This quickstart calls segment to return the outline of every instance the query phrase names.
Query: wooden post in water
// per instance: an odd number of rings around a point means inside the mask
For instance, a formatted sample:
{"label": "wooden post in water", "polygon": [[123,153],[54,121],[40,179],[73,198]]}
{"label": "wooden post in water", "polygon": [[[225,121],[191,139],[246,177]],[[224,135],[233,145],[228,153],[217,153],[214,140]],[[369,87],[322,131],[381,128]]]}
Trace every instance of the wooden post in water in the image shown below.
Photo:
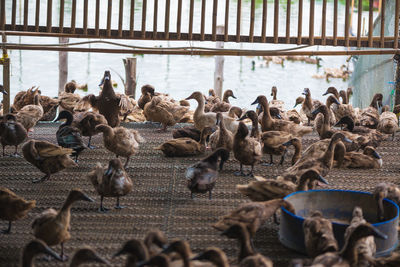
{"label": "wooden post in water", "polygon": [[[215,89],[217,95],[222,99],[222,92],[224,76],[224,56],[215,56],[215,62],[214,83],[214,91]],[[217,27],[216,31],[217,35],[223,35],[224,33],[224,26],[217,26]],[[224,43],[220,41],[216,43],[216,48],[222,48],[224,47]]]}
{"label": "wooden post in water", "polygon": [[[68,76],[68,52],[64,51],[59,51],[59,85],[58,92],[59,96],[63,91],[64,93],[64,87],[67,82]],[[65,37],[60,37],[59,39],[59,43],[61,44],[65,44],[69,42],[69,39]]]}
{"label": "wooden post in water", "polygon": [[136,98],[136,65],[137,59],[135,58],[125,58],[127,59],[123,59],[123,61],[125,69],[125,94],[133,96],[133,98]]}

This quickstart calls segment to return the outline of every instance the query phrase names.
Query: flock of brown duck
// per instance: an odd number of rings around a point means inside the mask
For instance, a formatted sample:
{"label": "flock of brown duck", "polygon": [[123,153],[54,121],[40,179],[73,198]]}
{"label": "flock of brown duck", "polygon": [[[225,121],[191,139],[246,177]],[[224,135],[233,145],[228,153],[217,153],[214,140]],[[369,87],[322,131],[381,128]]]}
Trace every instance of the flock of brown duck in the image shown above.
{"label": "flock of brown duck", "polygon": [[[129,160],[138,151],[140,143],[145,141],[138,131],[120,126],[120,121],[134,112],[150,121],[160,123],[163,131],[179,122],[193,122],[194,127],[179,128],[172,131],[173,138],[154,148],[168,157],[184,157],[203,154],[211,150],[202,160],[188,167],[185,174],[186,182],[192,198],[197,194],[207,193],[210,199],[220,171],[232,153],[241,168],[233,174],[255,177],[249,184],[237,185],[237,189],[251,200],[230,211],[212,226],[228,238],[238,240],[240,246],[238,260],[239,266],[273,266],[272,260],[258,253],[252,242],[258,230],[269,218],[274,217],[281,206],[295,214],[293,206],[282,198],[296,191],[313,189],[328,182],[323,178],[334,168],[381,168],[382,159],[376,150],[381,141],[398,131],[398,118],[386,106],[382,108],[382,94],[376,94],[366,109],[353,108],[349,101],[352,90],[338,92],[336,88],[330,86],[324,95],[329,95],[325,104],[312,98],[309,88],[304,89],[303,96],[296,99],[296,105],[301,104],[301,110],[284,110],[284,102],[277,99],[277,87],[271,89],[272,100],[268,101],[266,96],[260,95],[251,104],[258,104],[256,111],[244,110],[229,103],[229,97],[236,98],[231,90],[225,91],[222,100],[210,89],[208,97],[197,91],[178,103],[167,95],[155,92],[154,86],[145,85],[137,102],[128,96],[114,93],[110,72],[106,71],[100,84],[102,90],[98,96],[91,94],[82,98],[73,92],[79,85],[74,82],[66,84],[64,93],[57,99],[42,96],[39,88],[33,87],[16,95],[10,114],[4,115],[0,125],[0,139],[5,157],[5,146],[15,146],[15,153],[9,156],[18,156],[18,146],[22,145],[22,156],[45,175],[31,182],[43,182],[59,171],[77,166],[79,154],[86,149],[95,149],[90,143],[92,136],[102,133],[105,148],[117,156],[106,165],[98,164],[86,175],[101,198],[99,212],[107,212],[108,208],[103,206],[103,197],[116,197],[116,208],[121,209],[120,198],[130,193],[133,187],[132,181],[125,169],[129,167]],[[332,223],[315,210],[304,222],[305,245],[311,260],[294,260],[291,266],[400,266],[400,255],[395,254],[388,258],[374,258],[376,248],[373,237],[387,238],[364,219],[360,208],[356,206],[350,225],[345,234],[345,245],[340,251],[332,231]],[[154,230],[148,233],[145,240],[129,240],[113,257],[127,254],[126,266],[204,266],[230,266],[227,257],[221,249],[211,246],[197,256],[193,254],[187,241],[181,240],[168,241],[162,232]],[[71,190],[61,208],[44,210],[32,223],[34,240],[25,245],[22,257],[22,266],[32,266],[35,255],[44,253],[60,261],[69,259],[64,253],[64,245],[70,238],[70,227],[71,207],[75,201],[95,201],[78,188]],[[0,219],[9,221],[9,228],[2,233],[10,235],[12,222],[25,217],[29,211],[35,207],[36,200],[27,201],[6,188],[0,186]],[[56,133],[58,145],[29,138],[29,133],[39,120],[45,119],[65,120]],[[293,146],[294,150],[290,166],[274,180],[252,175],[258,164],[273,165],[273,155],[280,156],[281,165],[288,151]],[[387,198],[400,203],[400,188],[394,184],[382,183],[377,185],[374,194],[377,204],[378,221],[384,220],[382,199]],[[111,264],[90,248],[86,247],[76,251],[70,260],[70,267],[91,261]],[[322,139],[302,151],[302,137],[313,131],[312,125]],[[189,111],[189,100],[195,100],[198,104],[194,112]],[[62,246],[60,255],[48,247],[58,245]],[[89,137],[88,145],[83,142],[83,136]],[[269,157],[269,163],[262,159],[264,155]],[[244,172],[244,166],[250,166],[250,171]],[[124,165],[118,157],[126,158]]]}

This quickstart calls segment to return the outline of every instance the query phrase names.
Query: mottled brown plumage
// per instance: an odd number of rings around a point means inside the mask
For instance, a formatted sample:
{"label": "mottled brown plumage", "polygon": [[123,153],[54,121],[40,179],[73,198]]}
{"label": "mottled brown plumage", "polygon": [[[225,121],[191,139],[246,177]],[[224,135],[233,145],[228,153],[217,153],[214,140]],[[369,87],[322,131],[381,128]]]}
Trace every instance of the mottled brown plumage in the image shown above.
{"label": "mottled brown plumage", "polygon": [[209,140],[209,144],[212,150],[216,150],[218,148],[224,148],[229,151],[232,151],[233,147],[233,136],[232,132],[231,132],[225,128],[224,119],[223,121],[223,116],[219,111],[217,114],[217,120],[216,125],[218,125],[219,126],[217,130],[213,133],[210,136]]}
{"label": "mottled brown plumage", "polygon": [[383,204],[383,198],[387,198],[397,203],[398,205],[400,202],[400,188],[399,186],[392,183],[382,182],[384,183],[379,183],[375,188],[373,194],[377,204],[377,210],[378,220],[380,221],[384,221],[385,219],[384,209]]}
{"label": "mottled brown plumage", "polygon": [[378,93],[374,95],[374,96],[368,108],[363,109],[361,114],[360,121],[361,126],[364,126],[372,129],[376,129],[379,123],[379,119],[380,117],[378,109],[382,107],[383,95],[379,93]]}
{"label": "mottled brown plumage", "polygon": [[96,130],[96,126],[102,124],[107,124],[107,121],[104,116],[96,112],[92,112],[88,111],[85,112],[75,112],[73,116],[73,121],[71,125],[79,129],[83,137],[84,136],[88,136],[89,138],[88,145],[86,145],[90,148],[94,148],[91,144],[91,137],[101,132],[98,130]]}
{"label": "mottled brown plumage", "polygon": [[110,263],[99,255],[95,250],[89,247],[86,247],[79,249],[76,251],[71,259],[69,267],[77,267],[85,263],[100,263],[108,265],[110,265]]}
{"label": "mottled brown plumage", "polygon": [[14,155],[17,156],[17,151],[18,145],[25,141],[27,137],[27,132],[23,125],[20,123],[16,121],[16,117],[12,114],[8,114],[4,116],[3,121],[0,122],[0,140],[3,150],[3,156],[5,156],[5,147],[8,146],[15,146],[15,151]]}
{"label": "mottled brown plumage", "polygon": [[232,97],[236,99],[236,98],[233,93],[233,91],[229,89],[224,92],[222,101],[219,102],[214,104],[211,108],[210,112],[227,112],[230,110],[231,106],[230,102],[229,101],[229,97]]}
{"label": "mottled brown plumage", "polygon": [[60,256],[45,244],[42,240],[36,239],[31,241],[26,244],[23,250],[21,262],[21,266],[24,267],[32,267],[34,266],[33,261],[36,255],[41,254],[46,254],[60,261],[62,260]]}

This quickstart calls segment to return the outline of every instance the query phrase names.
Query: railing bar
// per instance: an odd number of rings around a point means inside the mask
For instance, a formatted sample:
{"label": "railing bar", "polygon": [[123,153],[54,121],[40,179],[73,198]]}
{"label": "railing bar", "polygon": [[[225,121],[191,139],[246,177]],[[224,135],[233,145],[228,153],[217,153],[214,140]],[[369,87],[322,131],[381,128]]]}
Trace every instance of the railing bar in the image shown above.
{"label": "railing bar", "polygon": [[28,23],[28,16],[29,6],[29,2],[28,0],[24,0],[24,25],[23,23],[24,27],[24,31],[28,30],[27,29]]}
{"label": "railing bar", "polygon": [[385,10],[386,0],[382,0],[381,5],[381,20],[380,39],[380,47],[383,48],[384,48],[384,43],[385,25]]}
{"label": "railing bar", "polygon": [[303,0],[299,0],[298,17],[298,30],[297,43],[299,46],[302,42],[302,21],[303,5]]}
{"label": "railing bar", "polygon": [[190,0],[190,6],[189,23],[189,28],[188,32],[189,40],[191,40],[193,35],[193,25],[194,9],[194,0]]}
{"label": "railing bar", "polygon": [[348,47],[349,45],[349,14],[350,4],[350,0],[346,0],[345,9],[345,26],[344,24],[345,30],[344,28],[345,36],[345,46]]}
{"label": "railing bar", "polygon": [[254,32],[254,27],[255,11],[255,0],[251,0],[251,8],[250,21],[249,38],[249,42],[253,42]]}
{"label": "railing bar", "polygon": [[201,40],[202,42],[205,38],[205,21],[206,5],[206,0],[202,0],[201,15],[201,28],[200,32],[201,36]]}
{"label": "railing bar", "polygon": [[182,9],[182,0],[178,0],[178,4],[177,17],[177,33],[178,37],[177,37],[179,41],[181,38],[181,25]]}
{"label": "railing bar", "polygon": [[142,5],[142,15],[141,30],[141,34],[142,38],[145,38],[146,34],[146,20],[147,4],[147,0],[143,0]]}
{"label": "railing bar", "polygon": [[40,13],[40,0],[36,0],[35,13],[35,31],[38,32],[39,30]]}
{"label": "railing bar", "polygon": [[123,18],[123,11],[124,1],[122,0],[120,0],[119,5],[119,13],[118,30],[118,36],[121,37],[122,37]]}
{"label": "railing bar", "polygon": [[52,0],[48,0],[47,11],[47,31],[50,32],[52,31]]}
{"label": "railing bar", "polygon": [[286,10],[287,8],[286,17],[286,43],[290,44],[290,22],[291,16],[290,18],[291,14],[291,1],[289,0],[287,1],[287,5]]}
{"label": "railing bar", "polygon": [[309,43],[310,45],[314,45],[314,22],[315,4],[315,0],[310,0],[310,10],[309,27]]}
{"label": "railing bar", "polygon": [[165,39],[169,39],[169,29],[170,13],[170,0],[166,0],[165,18],[165,31],[164,29],[165,35]]}
{"label": "railing bar", "polygon": [[325,45],[326,43],[326,18],[327,4],[327,0],[323,0],[322,9],[322,26],[321,24],[322,32],[321,30],[322,45]]}
{"label": "railing bar", "polygon": [[224,41],[227,42],[228,40],[229,18],[229,8],[230,0],[226,0],[225,9],[225,22],[224,37]]}
{"label": "railing bar", "polygon": [[130,37],[134,37],[134,23],[135,7],[135,0],[131,0],[130,15],[130,26],[129,35]]}
{"label": "railing bar", "polygon": [[12,26],[12,29],[15,30],[16,20],[16,0],[13,0],[12,5],[12,18],[11,22]]}
{"label": "railing bar", "polygon": [[396,0],[395,11],[395,21],[394,26],[395,24],[394,33],[394,49],[398,49],[398,45],[399,29],[399,18],[400,0]]}
{"label": "railing bar", "polygon": [[66,1],[62,0],[60,2],[60,8],[59,23],[60,33],[64,32],[63,31],[64,23],[64,10],[65,2]]}
{"label": "railing bar", "polygon": [[107,27],[106,34],[107,36],[111,36],[111,28],[112,12],[112,0],[108,0],[107,15]]}
{"label": "railing bar", "polygon": [[274,3],[274,43],[276,43],[278,42],[279,28],[279,0],[275,0]]}
{"label": "railing bar", "polygon": [[83,26],[84,34],[87,34],[88,20],[88,0],[84,0],[84,4],[83,19]]}
{"label": "railing bar", "polygon": [[236,42],[240,42],[240,32],[241,28],[240,30],[241,24],[241,0],[238,0],[237,3],[237,14],[236,31]]}
{"label": "railing bar", "polygon": [[358,3],[358,14],[357,31],[357,47],[361,47],[361,35],[362,27],[361,29],[362,17],[362,0],[359,0]]}
{"label": "railing bar", "polygon": [[265,0],[263,2],[263,6],[262,23],[261,36],[262,42],[266,42],[266,36],[267,20],[267,8],[268,2],[269,1]]}
{"label": "railing bar", "polygon": [[6,21],[5,10],[5,0],[1,0],[0,2],[1,4],[0,9],[1,7],[0,20],[0,26],[3,31],[5,28]]}
{"label": "railing bar", "polygon": [[153,24],[153,39],[156,39],[157,35],[157,28],[158,12],[158,0],[154,0],[154,7]]}
{"label": "railing bar", "polygon": [[217,20],[218,4],[218,0],[214,0],[213,3],[213,11],[212,28],[212,41],[216,41],[216,34]]}
{"label": "railing bar", "polygon": [[96,0],[95,15],[95,32],[96,36],[99,36],[99,24],[100,8],[100,0]]}
{"label": "railing bar", "polygon": [[373,47],[373,43],[372,39],[373,33],[373,0],[370,0],[369,3],[369,22],[368,37],[369,47]]}
{"label": "railing bar", "polygon": [[333,23],[334,21],[333,30],[333,45],[336,46],[337,44],[337,36],[338,20],[338,0],[334,0],[334,14]]}
{"label": "railing bar", "polygon": [[76,19],[76,0],[73,0],[72,4],[71,19],[71,32],[74,33],[75,33]]}

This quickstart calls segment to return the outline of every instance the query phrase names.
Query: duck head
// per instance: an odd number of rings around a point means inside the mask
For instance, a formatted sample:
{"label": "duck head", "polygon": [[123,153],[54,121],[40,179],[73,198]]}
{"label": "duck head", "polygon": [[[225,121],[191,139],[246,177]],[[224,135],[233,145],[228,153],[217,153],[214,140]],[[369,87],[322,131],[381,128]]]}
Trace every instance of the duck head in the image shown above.
{"label": "duck head", "polygon": [[276,86],[272,86],[271,91],[271,96],[276,96],[277,92],[277,87]]}
{"label": "duck head", "polygon": [[110,71],[106,70],[102,79],[99,85],[97,86],[101,86],[99,87],[103,86],[106,81],[111,84],[111,75]]}
{"label": "duck head", "polygon": [[225,253],[219,248],[215,247],[208,247],[207,250],[199,254],[190,260],[206,260],[214,263],[215,265],[220,266],[230,266],[225,264],[228,263],[228,260]]}
{"label": "duck head", "polygon": [[312,182],[313,181],[318,181],[323,183],[324,184],[330,184],[324,179],[326,178],[322,177],[318,171],[314,169],[311,169],[302,174],[300,181],[304,181],[309,180]]}
{"label": "duck head", "polygon": [[281,206],[285,208],[287,210],[293,214],[295,214],[295,209],[293,205],[289,202],[285,200],[282,199],[281,202]]}
{"label": "duck head", "polygon": [[308,88],[304,88],[303,92],[301,93],[306,96],[310,95],[310,89]]}
{"label": "duck head", "polygon": [[364,152],[363,154],[371,156],[377,159],[381,159],[381,157],[372,146],[368,146],[364,148]]}
{"label": "duck head", "polygon": [[94,262],[105,264],[109,266],[110,266],[110,263],[95,252],[92,248],[86,247],[87,248],[78,249],[80,250],[76,251],[71,260],[71,265],[73,266],[77,266],[80,264]]}
{"label": "duck head", "polygon": [[148,260],[149,256],[148,250],[146,246],[143,241],[134,239],[127,241],[121,249],[113,255],[113,258],[117,257],[121,255],[127,254],[135,257],[137,261],[144,261]]}
{"label": "duck head", "polygon": [[224,98],[227,97],[225,98],[231,97],[235,99],[236,99],[236,96],[234,96],[233,91],[229,89],[225,91],[224,94]]}
{"label": "duck head", "polygon": [[229,112],[229,116],[234,117],[232,118],[239,117],[242,115],[243,111],[240,107],[235,106],[231,106],[231,109],[230,107],[228,114]]}
{"label": "duck head", "polygon": [[349,116],[345,116],[341,118],[335,125],[335,127],[336,127],[342,124],[345,124],[347,128],[350,132],[353,131],[354,127],[354,120]]}
{"label": "duck head", "polygon": [[320,106],[311,112],[312,114],[313,115],[317,115],[318,113],[322,113],[324,114],[328,112],[328,109],[326,105],[322,105]]}
{"label": "duck head", "polygon": [[381,110],[382,114],[384,112],[386,112],[390,110],[390,108],[388,105],[384,105]]}
{"label": "duck head", "polygon": [[208,94],[210,95],[208,96],[212,96],[215,97],[216,95],[215,90],[213,89],[209,89]]}
{"label": "duck head", "polygon": [[251,110],[248,110],[243,116],[238,119],[238,121],[241,121],[247,118],[248,118],[253,121],[254,120],[258,120],[258,117],[255,111]]}
{"label": "duck head", "polygon": [[68,123],[69,122],[71,123],[73,119],[73,116],[71,112],[67,110],[62,110],[64,111],[61,111],[56,119],[54,119],[54,122],[64,119],[66,119]]}
{"label": "duck head", "polygon": [[141,88],[142,95],[146,95],[148,93],[152,96],[156,95],[155,94],[155,89],[152,85],[146,84],[145,86],[144,84]]}
{"label": "duck head", "polygon": [[335,87],[331,86],[332,87],[329,87],[325,93],[324,92],[323,96],[330,94],[334,94],[332,95],[337,96],[339,95],[338,92],[338,91]]}
{"label": "duck head", "polygon": [[338,142],[338,141],[342,141],[348,143],[352,143],[352,140],[348,139],[343,133],[339,132],[335,133],[331,138],[331,141]]}
{"label": "duck head", "polygon": [[335,96],[331,95],[327,98],[326,103],[326,105],[329,106],[334,103],[338,105],[340,105],[341,104]]}
{"label": "duck head", "polygon": [[0,85],[0,92],[4,94],[4,95],[8,95],[8,94],[5,89],[3,85]]}
{"label": "duck head", "polygon": [[14,121],[15,123],[16,119],[16,116],[13,114],[9,113],[7,114],[3,117],[4,122],[5,121]]}
{"label": "duck head", "polygon": [[123,165],[120,159],[116,158],[109,161],[109,164],[107,170],[105,171],[105,175],[110,176],[114,173],[122,173],[124,170]]}
{"label": "duck head", "polygon": [[172,242],[160,253],[168,254],[174,252],[178,253],[183,258],[187,258],[190,256],[191,252],[190,246],[188,242],[185,240],[176,240]]}
{"label": "duck head", "polygon": [[256,99],[251,105],[257,104],[261,104],[261,105],[266,102],[268,103],[267,98],[263,95],[261,95],[256,98]]}
{"label": "duck head", "polygon": [[292,108],[294,108],[298,105],[303,103],[305,99],[303,98],[305,97],[297,97],[295,103],[294,107]]}
{"label": "duck head", "polygon": [[218,112],[216,115],[216,125],[221,125],[219,124],[223,121],[223,117],[222,113]]}
{"label": "duck head", "polygon": [[204,97],[202,93],[198,91],[194,92],[190,95],[190,96],[185,99],[186,100],[194,99],[198,101],[202,100],[203,98],[204,100]]}
{"label": "duck head", "polygon": [[147,247],[149,247],[153,244],[157,245],[159,247],[164,249],[165,248],[168,241],[164,233],[161,231],[157,229],[155,229],[148,232],[144,240],[144,244],[145,243]]}
{"label": "duck head", "polygon": [[170,266],[170,260],[168,256],[164,254],[158,254],[149,259],[150,260],[139,262],[140,263],[136,264],[136,267],[147,266],[145,265],[151,266],[166,267]]}
{"label": "duck head", "polygon": [[51,256],[57,260],[62,262],[62,259],[59,254],[58,254],[49,247],[42,241],[38,239],[37,239],[30,241],[25,247],[22,256],[23,265],[24,267],[26,263],[26,266],[31,266],[30,264],[35,256],[39,254],[46,254]]}

